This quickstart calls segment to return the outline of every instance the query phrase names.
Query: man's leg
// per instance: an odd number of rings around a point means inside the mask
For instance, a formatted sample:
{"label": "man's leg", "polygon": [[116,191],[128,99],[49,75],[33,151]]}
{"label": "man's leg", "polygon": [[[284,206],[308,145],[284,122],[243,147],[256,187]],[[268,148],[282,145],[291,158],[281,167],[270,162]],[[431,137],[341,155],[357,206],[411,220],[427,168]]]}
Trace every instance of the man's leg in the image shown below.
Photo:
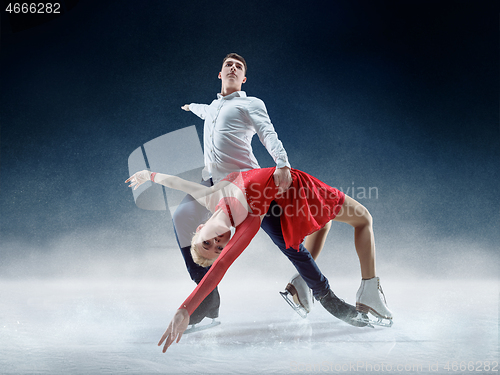
{"label": "man's leg", "polygon": [[313,258],[306,248],[301,243],[299,250],[286,247],[282,232],[280,218],[281,212],[281,208],[273,201],[267,213],[262,222],[261,228],[269,235],[272,240],[278,247],[288,258],[293,264],[306,283],[312,291],[314,296],[318,298],[325,295],[330,288],[327,278],[322,274]]}
{"label": "man's leg", "polygon": [[281,208],[273,201],[262,223],[262,227],[284,254],[288,257],[313,293],[314,296],[328,312],[347,323],[359,327],[366,326],[366,322],[359,322],[355,320],[358,314],[355,307],[346,303],[337,297],[330,288],[328,281],[318,268],[315,261],[305,247],[301,244],[298,251],[292,248],[285,248],[285,243],[282,232],[280,220]]}
{"label": "man's leg", "polygon": [[[192,280],[198,284],[209,269],[198,265],[193,260],[190,251],[192,237],[198,226],[209,218],[212,214],[206,208],[201,205],[189,195],[186,195],[173,215],[174,232],[188,271]],[[205,317],[214,318],[218,317],[218,311],[220,303],[220,296],[216,287],[192,314],[190,318],[190,324],[194,324],[198,323]],[[212,185],[211,180],[202,182],[203,185],[208,186]]]}

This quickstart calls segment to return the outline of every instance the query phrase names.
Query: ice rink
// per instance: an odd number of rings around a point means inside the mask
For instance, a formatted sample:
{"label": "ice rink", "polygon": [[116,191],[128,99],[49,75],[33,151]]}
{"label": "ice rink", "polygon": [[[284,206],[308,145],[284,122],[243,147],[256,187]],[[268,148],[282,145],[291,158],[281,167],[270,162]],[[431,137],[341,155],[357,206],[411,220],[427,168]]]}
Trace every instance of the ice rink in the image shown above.
{"label": "ice rink", "polygon": [[[253,2],[213,1],[60,0],[61,13],[32,14],[34,2],[6,2],[0,21],[0,375],[191,374],[499,374],[499,316],[500,170],[498,1],[257,1]],[[178,307],[194,289],[176,242],[171,216],[185,194],[148,182],[134,193],[124,182],[131,174],[147,168],[200,182],[204,166],[213,161],[223,171],[228,162],[242,168],[270,167],[286,165],[284,149],[291,166],[308,173],[362,203],[372,215],[376,247],[376,271],[395,319],[392,328],[355,328],[333,317],[318,302],[304,320],[279,295],[296,271],[262,230],[230,268],[220,284],[220,326],[186,336],[164,354],[157,344]],[[361,279],[351,225],[334,223],[317,263],[336,295],[353,305]],[[246,59],[244,85],[220,73],[227,53],[238,53]],[[192,103],[217,105],[217,115],[198,116],[181,109]]]}
{"label": "ice rink", "polygon": [[[230,270],[220,285],[222,304],[220,315],[221,325],[212,329],[187,335],[163,355],[157,344],[176,308],[188,294],[193,286],[187,278],[152,277],[139,279],[113,278],[59,278],[9,280],[0,282],[1,307],[0,374],[280,374],[303,373],[477,373],[498,373],[498,318],[499,297],[497,280],[449,280],[385,277],[382,285],[395,318],[393,328],[357,328],[349,326],[331,316],[317,303],[307,319],[301,319],[282,299],[277,292],[284,287],[281,276],[257,281]],[[337,294],[353,304],[359,281],[355,277],[329,278]]]}

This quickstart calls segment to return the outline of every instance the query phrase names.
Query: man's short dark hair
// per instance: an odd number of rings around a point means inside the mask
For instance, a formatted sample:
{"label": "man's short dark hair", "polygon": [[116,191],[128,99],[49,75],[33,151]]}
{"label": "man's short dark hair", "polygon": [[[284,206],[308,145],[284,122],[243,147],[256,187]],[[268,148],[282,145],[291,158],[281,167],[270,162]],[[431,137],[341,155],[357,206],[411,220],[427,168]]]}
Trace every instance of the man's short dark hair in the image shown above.
{"label": "man's short dark hair", "polygon": [[232,58],[241,62],[244,66],[245,70],[245,75],[247,71],[247,65],[245,59],[241,56],[235,53],[230,53],[224,58],[223,62],[223,66],[227,59]]}

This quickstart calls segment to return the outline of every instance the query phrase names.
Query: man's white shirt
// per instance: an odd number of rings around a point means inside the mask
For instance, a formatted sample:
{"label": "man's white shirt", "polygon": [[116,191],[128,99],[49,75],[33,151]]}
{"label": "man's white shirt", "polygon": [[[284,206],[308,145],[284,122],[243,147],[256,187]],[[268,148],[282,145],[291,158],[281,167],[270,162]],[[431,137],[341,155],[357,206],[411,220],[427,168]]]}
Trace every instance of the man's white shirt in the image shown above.
{"label": "man's white shirt", "polygon": [[215,184],[233,171],[244,171],[260,167],[253,153],[251,145],[252,138],[256,133],[276,164],[277,168],[290,167],[287,154],[269,118],[264,102],[256,97],[247,97],[245,91],[239,91],[226,96],[217,93],[217,98],[210,105],[193,103],[189,104],[189,109],[204,121],[204,156],[205,168],[202,174],[204,180],[211,178]]}

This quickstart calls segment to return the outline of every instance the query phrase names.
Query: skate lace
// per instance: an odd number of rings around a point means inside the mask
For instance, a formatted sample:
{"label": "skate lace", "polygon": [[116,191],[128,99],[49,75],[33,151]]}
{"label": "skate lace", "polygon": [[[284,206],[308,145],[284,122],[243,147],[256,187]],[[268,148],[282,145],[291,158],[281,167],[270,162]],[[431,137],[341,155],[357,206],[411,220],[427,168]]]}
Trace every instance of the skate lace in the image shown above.
{"label": "skate lace", "polygon": [[387,307],[387,303],[386,300],[385,295],[380,284],[380,281],[378,281],[378,288],[379,292],[383,298],[384,303]]}

